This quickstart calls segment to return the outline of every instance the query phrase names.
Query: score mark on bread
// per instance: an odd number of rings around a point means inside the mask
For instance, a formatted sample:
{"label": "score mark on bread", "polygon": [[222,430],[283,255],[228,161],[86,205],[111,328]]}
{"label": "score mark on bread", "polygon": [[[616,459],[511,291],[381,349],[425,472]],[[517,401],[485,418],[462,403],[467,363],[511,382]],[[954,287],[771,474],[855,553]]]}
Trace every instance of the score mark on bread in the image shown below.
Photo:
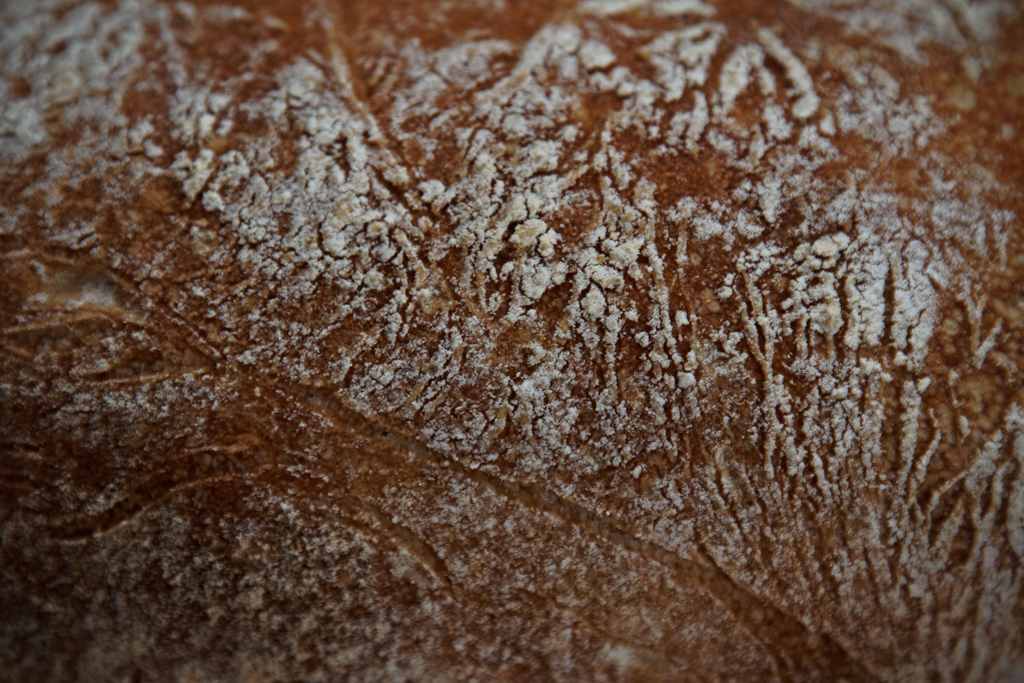
{"label": "score mark on bread", "polygon": [[0,668],[10,680],[1006,680],[1021,671],[1024,445],[1021,157],[1021,9],[1009,2],[767,2],[652,0],[392,2],[81,3],[0,3],[0,279]]}

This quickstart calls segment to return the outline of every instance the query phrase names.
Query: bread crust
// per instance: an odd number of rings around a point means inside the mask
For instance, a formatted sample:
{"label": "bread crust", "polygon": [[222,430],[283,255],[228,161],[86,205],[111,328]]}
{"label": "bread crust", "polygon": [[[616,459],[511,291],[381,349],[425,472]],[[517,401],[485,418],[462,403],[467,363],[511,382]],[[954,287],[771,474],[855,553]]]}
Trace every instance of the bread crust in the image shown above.
{"label": "bread crust", "polygon": [[161,3],[0,2],[0,538],[0,678],[13,681],[644,680],[992,681],[1020,675],[1024,652],[1024,302],[1022,9],[1009,2],[770,2],[674,0]]}

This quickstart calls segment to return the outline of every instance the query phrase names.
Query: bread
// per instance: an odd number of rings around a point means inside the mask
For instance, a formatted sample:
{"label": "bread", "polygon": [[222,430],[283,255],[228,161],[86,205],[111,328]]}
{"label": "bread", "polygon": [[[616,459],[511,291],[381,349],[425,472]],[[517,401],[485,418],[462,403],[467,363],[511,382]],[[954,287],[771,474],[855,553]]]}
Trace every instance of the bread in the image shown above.
{"label": "bread", "polygon": [[697,0],[325,0],[207,3],[0,1],[0,678],[4,681],[1008,681],[1024,677],[1024,201],[1024,25],[1020,3],[1000,0],[707,1]]}

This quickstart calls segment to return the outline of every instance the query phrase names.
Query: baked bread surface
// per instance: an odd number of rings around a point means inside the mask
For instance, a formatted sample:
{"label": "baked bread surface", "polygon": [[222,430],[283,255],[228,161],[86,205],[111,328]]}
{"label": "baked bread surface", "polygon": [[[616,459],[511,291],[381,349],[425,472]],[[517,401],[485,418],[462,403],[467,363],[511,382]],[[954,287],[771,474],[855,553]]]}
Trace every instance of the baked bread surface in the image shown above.
{"label": "baked bread surface", "polygon": [[3,1],[0,14],[0,679],[12,681],[524,681],[1014,681],[1024,660],[1024,237],[1023,22],[1015,2],[702,2],[698,0],[233,2],[223,3]]}

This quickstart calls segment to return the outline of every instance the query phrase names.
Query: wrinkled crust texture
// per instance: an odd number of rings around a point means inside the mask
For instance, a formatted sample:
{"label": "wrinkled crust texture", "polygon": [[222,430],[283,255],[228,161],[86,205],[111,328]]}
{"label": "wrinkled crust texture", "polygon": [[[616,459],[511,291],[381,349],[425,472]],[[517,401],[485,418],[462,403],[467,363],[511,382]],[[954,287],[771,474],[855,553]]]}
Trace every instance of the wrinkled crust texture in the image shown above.
{"label": "wrinkled crust texture", "polygon": [[1024,21],[1020,4],[998,0],[838,1],[567,0],[99,2],[5,0],[0,6],[0,671],[3,681],[1001,681],[1024,673],[1024,593]]}

